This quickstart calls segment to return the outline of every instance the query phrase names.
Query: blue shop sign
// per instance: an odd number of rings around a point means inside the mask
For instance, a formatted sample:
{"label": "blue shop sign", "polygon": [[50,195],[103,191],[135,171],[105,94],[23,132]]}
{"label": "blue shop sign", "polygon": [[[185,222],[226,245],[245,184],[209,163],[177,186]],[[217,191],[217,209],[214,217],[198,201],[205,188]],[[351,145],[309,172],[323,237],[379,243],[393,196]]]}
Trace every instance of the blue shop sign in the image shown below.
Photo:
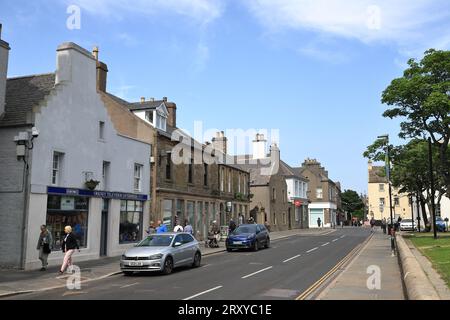
{"label": "blue shop sign", "polygon": [[93,191],[89,190],[68,188],[52,187],[48,186],[47,189],[47,193],[49,194],[64,195],[77,196],[94,197],[108,199],[130,200],[143,201],[148,201],[148,195],[135,194],[118,192],[98,191]]}

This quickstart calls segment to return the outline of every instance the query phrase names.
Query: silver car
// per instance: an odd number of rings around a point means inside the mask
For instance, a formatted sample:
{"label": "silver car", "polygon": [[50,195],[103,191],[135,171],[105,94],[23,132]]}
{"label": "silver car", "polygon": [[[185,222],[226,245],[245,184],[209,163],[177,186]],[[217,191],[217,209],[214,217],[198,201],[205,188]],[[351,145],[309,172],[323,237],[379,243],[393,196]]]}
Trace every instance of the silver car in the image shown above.
{"label": "silver car", "polygon": [[127,250],[122,256],[120,263],[121,270],[126,275],[130,275],[137,271],[140,272],[158,271],[169,275],[175,267],[186,266],[199,267],[201,263],[201,253],[199,245],[197,241],[191,234],[185,233],[163,233],[161,234],[153,234],[144,239],[134,247]]}

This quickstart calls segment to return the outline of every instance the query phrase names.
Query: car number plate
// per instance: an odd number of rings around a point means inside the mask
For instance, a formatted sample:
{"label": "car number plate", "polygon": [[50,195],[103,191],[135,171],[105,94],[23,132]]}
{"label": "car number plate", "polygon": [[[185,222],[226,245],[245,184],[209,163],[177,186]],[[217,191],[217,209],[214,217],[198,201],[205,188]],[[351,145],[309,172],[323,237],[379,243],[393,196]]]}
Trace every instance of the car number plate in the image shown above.
{"label": "car number plate", "polygon": [[240,245],[242,244],[242,241],[234,241],[233,244]]}
{"label": "car number plate", "polygon": [[135,262],[131,261],[133,262],[129,262],[129,266],[143,266],[143,262]]}

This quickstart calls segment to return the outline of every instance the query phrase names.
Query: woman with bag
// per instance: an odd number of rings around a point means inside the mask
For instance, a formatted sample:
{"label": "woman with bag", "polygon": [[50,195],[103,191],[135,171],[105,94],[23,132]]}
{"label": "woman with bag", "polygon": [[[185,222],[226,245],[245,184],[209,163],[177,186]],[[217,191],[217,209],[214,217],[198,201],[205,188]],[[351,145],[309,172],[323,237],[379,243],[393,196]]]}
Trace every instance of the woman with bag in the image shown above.
{"label": "woman with bag", "polygon": [[72,227],[67,225],[64,229],[66,235],[63,240],[62,245],[62,250],[65,254],[64,258],[63,263],[59,272],[61,274],[62,274],[66,271],[67,267],[72,265],[72,256],[76,248],[79,252],[80,252],[78,243],[73,233],[72,232]]}
{"label": "woman with bag", "polygon": [[37,250],[39,250],[39,260],[41,260],[42,266],[40,270],[44,272],[47,268],[48,264],[48,257],[50,253],[51,253],[53,240],[51,234],[48,230],[45,224],[40,227],[41,232],[39,238],[37,246]]}

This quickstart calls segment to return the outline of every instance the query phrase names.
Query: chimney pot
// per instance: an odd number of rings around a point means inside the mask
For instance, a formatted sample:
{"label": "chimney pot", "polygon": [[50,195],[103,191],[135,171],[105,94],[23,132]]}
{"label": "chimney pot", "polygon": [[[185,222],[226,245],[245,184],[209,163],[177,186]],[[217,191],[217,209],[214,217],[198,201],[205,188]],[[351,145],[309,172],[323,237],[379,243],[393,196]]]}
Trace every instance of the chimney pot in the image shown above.
{"label": "chimney pot", "polygon": [[93,55],[98,62],[99,53],[99,49],[96,45],[93,49]]}
{"label": "chimney pot", "polygon": [[166,102],[168,101],[168,98],[167,97],[163,97],[163,101]]}
{"label": "chimney pot", "polygon": [[141,103],[144,103],[145,101],[145,97],[141,97]]}

